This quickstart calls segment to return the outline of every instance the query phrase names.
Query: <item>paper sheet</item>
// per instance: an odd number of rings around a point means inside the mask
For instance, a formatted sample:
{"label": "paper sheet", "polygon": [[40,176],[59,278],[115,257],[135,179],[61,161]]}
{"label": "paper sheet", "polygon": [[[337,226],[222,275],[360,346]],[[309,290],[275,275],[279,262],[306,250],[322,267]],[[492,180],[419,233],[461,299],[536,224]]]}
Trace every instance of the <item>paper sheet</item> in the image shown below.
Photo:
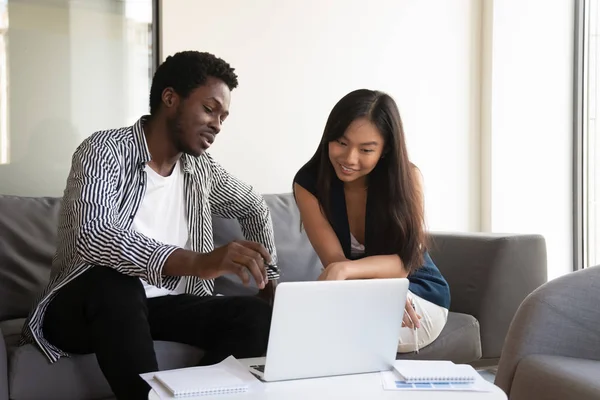
{"label": "paper sheet", "polygon": [[[220,365],[225,368],[230,372],[248,383],[249,391],[259,391],[264,390],[264,384],[248,371],[248,369],[236,359],[232,355],[221,362]],[[162,399],[180,399],[183,397],[174,397],[158,380],[154,379],[154,372],[139,375],[152,387],[152,388],[158,395]],[[195,400],[206,399],[206,396],[185,396],[185,400]]]}
{"label": "paper sheet", "polygon": [[384,390],[411,391],[466,391],[491,392],[492,390],[491,384],[480,377],[473,383],[406,383],[400,380],[399,375],[394,371],[384,371],[380,373]]}

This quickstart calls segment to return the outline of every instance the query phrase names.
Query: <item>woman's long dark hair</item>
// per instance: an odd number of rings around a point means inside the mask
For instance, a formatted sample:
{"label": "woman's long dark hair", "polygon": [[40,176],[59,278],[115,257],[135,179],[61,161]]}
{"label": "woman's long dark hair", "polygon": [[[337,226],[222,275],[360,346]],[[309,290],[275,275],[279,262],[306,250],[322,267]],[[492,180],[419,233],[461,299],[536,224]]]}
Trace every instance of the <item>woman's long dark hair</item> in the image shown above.
{"label": "woman's long dark hair", "polygon": [[369,255],[384,254],[398,254],[409,273],[423,265],[423,254],[426,247],[426,238],[422,197],[415,171],[416,167],[409,160],[402,123],[397,105],[389,95],[378,91],[360,89],[347,94],[336,104],[329,115],[319,147],[305,167],[317,170],[317,197],[326,216],[331,223],[330,196],[332,179],[337,179],[329,158],[329,143],[342,137],[350,124],[358,118],[366,118],[376,126],[384,139],[384,147],[383,156],[368,177],[369,193],[377,192],[376,196],[369,200],[375,202],[372,206],[375,237],[369,240],[372,244],[368,251]]}

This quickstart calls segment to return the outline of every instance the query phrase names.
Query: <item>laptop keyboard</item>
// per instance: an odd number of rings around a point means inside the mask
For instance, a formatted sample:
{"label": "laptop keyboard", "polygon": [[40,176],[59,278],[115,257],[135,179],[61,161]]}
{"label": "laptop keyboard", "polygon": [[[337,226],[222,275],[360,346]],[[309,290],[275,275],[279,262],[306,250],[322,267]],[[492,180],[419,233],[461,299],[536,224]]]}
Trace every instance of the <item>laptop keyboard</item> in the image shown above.
{"label": "laptop keyboard", "polygon": [[265,365],[251,365],[251,369],[252,368],[261,372],[264,373],[264,369]]}

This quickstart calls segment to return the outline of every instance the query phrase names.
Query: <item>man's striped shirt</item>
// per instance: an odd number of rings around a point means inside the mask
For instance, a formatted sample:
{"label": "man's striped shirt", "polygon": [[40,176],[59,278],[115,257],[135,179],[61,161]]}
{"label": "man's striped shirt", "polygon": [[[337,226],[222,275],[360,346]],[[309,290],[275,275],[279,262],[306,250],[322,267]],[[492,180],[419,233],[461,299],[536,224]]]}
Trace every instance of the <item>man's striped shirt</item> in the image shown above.
{"label": "man's striped shirt", "polygon": [[[58,245],[53,261],[49,284],[38,298],[23,328],[22,343],[35,343],[52,363],[67,354],[45,340],[42,333],[42,324],[45,311],[53,296],[64,286],[95,265],[107,266],[127,275],[138,277],[159,288],[174,289],[182,277],[162,276],[162,269],[168,257],[177,247],[157,242],[131,229],[132,223],[145,192],[146,184],[145,164],[151,159],[143,131],[144,116],[130,127],[97,132],[84,140],[74,153],[71,168],[62,202],[58,230]],[[224,170],[207,152],[198,157],[183,154],[184,188],[191,250],[204,253],[213,251],[212,215],[237,219],[246,239],[264,244],[276,264],[276,252],[270,212],[263,198],[249,186]],[[214,281],[187,276],[185,292],[207,297],[213,294]],[[275,266],[268,269],[268,279],[279,279],[279,269]]]}

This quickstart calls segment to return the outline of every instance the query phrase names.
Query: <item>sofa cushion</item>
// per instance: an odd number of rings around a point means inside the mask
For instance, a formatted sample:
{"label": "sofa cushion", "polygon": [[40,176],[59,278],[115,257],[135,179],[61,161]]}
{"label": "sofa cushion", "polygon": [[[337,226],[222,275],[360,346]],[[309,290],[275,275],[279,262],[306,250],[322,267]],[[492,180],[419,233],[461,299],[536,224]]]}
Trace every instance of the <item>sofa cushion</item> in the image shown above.
{"label": "sofa cushion", "polygon": [[21,337],[21,333],[25,318],[20,318],[16,319],[8,320],[0,322],[0,329],[2,332],[5,342],[7,348],[15,347],[18,346]]}
{"label": "sofa cushion", "polygon": [[26,317],[35,298],[49,280],[51,263],[55,249],[57,225],[60,200],[56,198],[34,198],[0,195],[0,245],[0,321],[13,318]]}
{"label": "sofa cushion", "polygon": [[397,359],[451,360],[456,363],[468,363],[480,359],[482,354],[480,337],[479,324],[475,318],[469,315],[460,313],[450,312],[448,316],[448,320],[439,337],[431,344],[419,350],[419,354],[412,353],[398,353]]}
{"label": "sofa cushion", "polygon": [[518,363],[510,393],[510,400],[517,400],[534,399],[541,400],[557,400],[570,399],[585,400],[600,399],[600,361],[548,355],[530,355]]}
{"label": "sofa cushion", "polygon": [[[264,196],[271,213],[278,257],[278,264],[281,274],[280,281],[311,281],[316,280],[321,272],[322,265],[300,224],[300,216],[292,194],[265,195]],[[224,219],[216,217],[213,220],[213,229],[215,246],[221,246],[237,239],[243,239],[243,235],[237,220]],[[227,275],[215,280],[215,291],[224,295],[239,294],[249,294],[258,291],[254,283],[252,287],[244,287],[237,275]]]}

